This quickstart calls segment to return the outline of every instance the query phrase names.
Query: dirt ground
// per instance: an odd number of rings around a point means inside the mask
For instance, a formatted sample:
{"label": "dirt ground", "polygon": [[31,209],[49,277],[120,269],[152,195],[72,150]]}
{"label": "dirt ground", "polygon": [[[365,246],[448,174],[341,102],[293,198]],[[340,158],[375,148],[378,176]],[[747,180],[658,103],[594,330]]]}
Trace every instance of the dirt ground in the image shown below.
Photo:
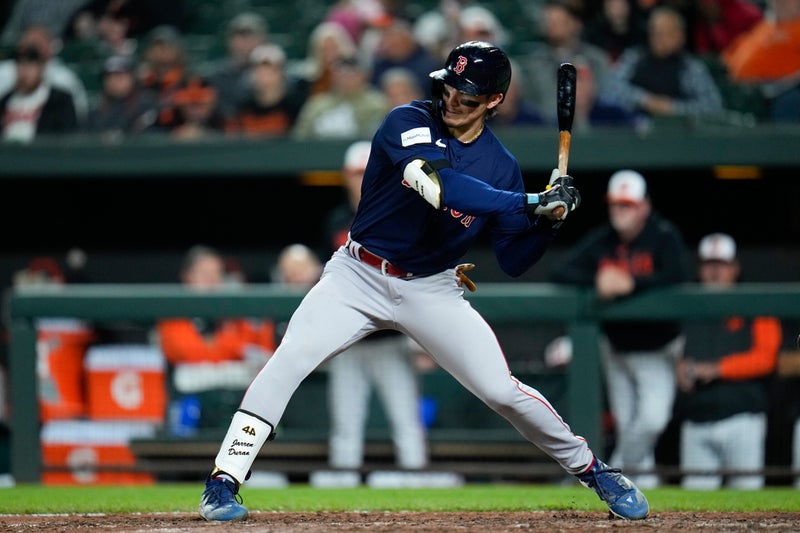
{"label": "dirt ground", "polygon": [[768,531],[772,533],[800,533],[800,513],[712,513],[674,512],[654,513],[643,521],[626,521],[609,518],[605,513],[547,511],[541,512],[406,513],[400,512],[327,512],[311,513],[263,512],[253,511],[245,521],[229,523],[208,523],[192,513],[105,515],[101,514],[39,515],[0,515],[0,532],[102,532],[129,533],[190,532],[207,531],[216,533],[239,532],[265,533],[328,532],[460,532],[507,533],[521,531],[543,533],[601,531],[599,530],[679,532],[695,531],[734,532]]}

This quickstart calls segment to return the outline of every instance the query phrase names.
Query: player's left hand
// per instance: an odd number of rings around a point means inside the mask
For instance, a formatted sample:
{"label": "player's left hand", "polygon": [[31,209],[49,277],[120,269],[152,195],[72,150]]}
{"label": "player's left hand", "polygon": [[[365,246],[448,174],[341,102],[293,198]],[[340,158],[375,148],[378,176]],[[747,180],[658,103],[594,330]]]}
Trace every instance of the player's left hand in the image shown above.
{"label": "player's left hand", "polygon": [[475,264],[469,263],[464,263],[457,266],[455,270],[456,277],[458,278],[458,287],[465,286],[472,292],[476,292],[476,284],[464,273],[475,268]]}
{"label": "player's left hand", "polygon": [[[542,215],[553,221],[561,221],[565,220],[569,213],[577,209],[581,201],[580,193],[574,185],[574,179],[570,176],[551,177],[551,183],[546,190],[537,194],[527,194],[527,210],[529,214],[533,213],[537,215]],[[557,209],[561,214],[556,213]],[[563,208],[563,212],[558,208]]]}

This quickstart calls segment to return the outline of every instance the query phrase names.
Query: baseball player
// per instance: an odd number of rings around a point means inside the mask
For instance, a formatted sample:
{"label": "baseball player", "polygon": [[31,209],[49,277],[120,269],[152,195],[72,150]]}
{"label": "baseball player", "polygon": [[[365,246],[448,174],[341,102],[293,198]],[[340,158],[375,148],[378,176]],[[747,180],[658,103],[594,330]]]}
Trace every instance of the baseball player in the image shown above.
{"label": "baseball player", "polygon": [[645,496],[626,477],[594,456],[585,439],[576,435],[542,394],[513,377],[492,329],[463,296],[463,286],[472,284],[458,276],[459,262],[482,231],[489,234],[498,263],[509,276],[518,277],[540,259],[568,214],[579,206],[580,196],[571,177],[552,172],[548,188],[539,193],[526,193],[519,164],[485,123],[503,101],[511,75],[510,61],[502,50],[486,42],[470,41],[454,47],[441,70],[431,72],[433,100],[414,101],[391,110],[375,134],[362,185],[362,195],[347,243],[332,254],[319,281],[307,294],[289,321],[286,335],[272,357],[249,386],[223,440],[202,496],[199,512],[206,520],[225,521],[247,517],[238,492],[261,448],[271,438],[294,391],[315,368],[376,330],[393,329],[405,333],[460,383],[513,425],[521,434],[598,494],[614,515],[628,519],[643,519],[650,510]]}

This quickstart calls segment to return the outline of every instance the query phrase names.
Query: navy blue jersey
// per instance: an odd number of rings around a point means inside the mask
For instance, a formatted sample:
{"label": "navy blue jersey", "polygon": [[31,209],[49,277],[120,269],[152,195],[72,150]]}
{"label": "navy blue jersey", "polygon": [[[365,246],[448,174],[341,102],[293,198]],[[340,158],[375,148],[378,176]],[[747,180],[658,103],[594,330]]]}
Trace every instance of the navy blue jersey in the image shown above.
{"label": "navy blue jersey", "polygon": [[[404,270],[421,274],[438,272],[456,266],[483,229],[489,230],[500,267],[511,276],[519,276],[540,257],[554,234],[551,224],[537,218],[531,221],[525,211],[525,191],[519,163],[487,127],[475,142],[465,144],[451,137],[446,127],[435,118],[429,101],[415,101],[391,110],[373,137],[371,152],[363,180],[361,201],[351,229],[352,238],[369,250]],[[442,208],[437,210],[403,181],[403,169],[415,158],[429,161],[448,160],[450,167],[439,170],[442,185]]]}

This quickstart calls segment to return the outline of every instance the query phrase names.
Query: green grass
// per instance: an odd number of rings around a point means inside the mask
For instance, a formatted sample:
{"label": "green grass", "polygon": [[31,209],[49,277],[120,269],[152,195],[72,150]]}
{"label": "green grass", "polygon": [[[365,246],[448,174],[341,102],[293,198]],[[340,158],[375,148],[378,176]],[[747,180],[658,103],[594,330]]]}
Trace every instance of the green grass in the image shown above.
{"label": "green grass", "polygon": [[[293,485],[284,489],[258,489],[245,487],[242,492],[247,507],[252,510],[273,511],[338,511],[345,510],[376,511],[510,511],[565,510],[592,511],[605,510],[605,506],[594,493],[580,486],[561,487],[538,485],[469,485],[455,489],[316,489],[303,485]],[[0,489],[0,514],[69,513],[195,512],[203,484],[165,484],[153,486],[121,486],[55,487],[39,485],[19,485],[13,488]],[[676,488],[662,488],[646,492],[652,511],[717,511],[740,512],[745,511],[800,512],[800,492],[787,487],[750,492],[725,490],[704,492],[686,491]]]}

